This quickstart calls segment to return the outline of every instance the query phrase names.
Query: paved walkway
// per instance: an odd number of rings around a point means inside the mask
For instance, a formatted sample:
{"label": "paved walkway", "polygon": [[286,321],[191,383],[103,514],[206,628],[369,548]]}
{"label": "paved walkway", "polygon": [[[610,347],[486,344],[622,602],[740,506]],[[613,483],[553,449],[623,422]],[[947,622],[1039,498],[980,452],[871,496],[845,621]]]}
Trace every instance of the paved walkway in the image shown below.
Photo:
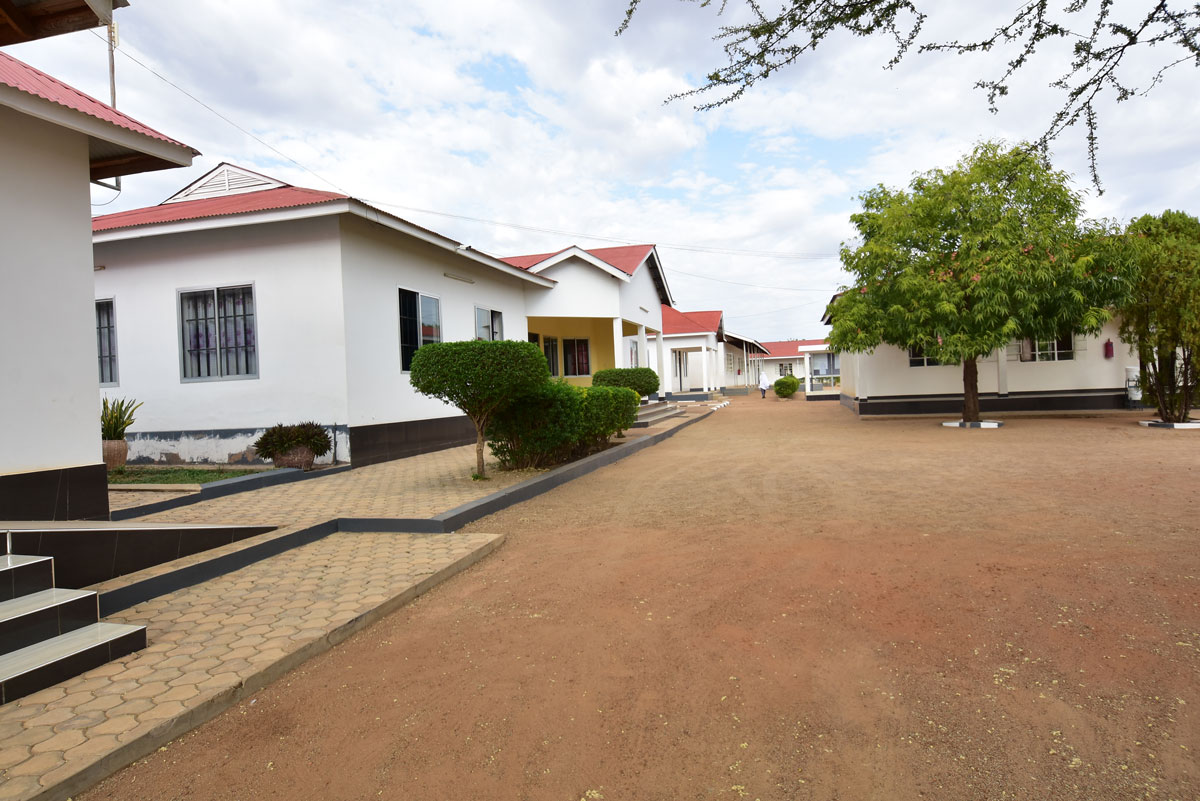
{"label": "paved walkway", "polygon": [[[342,532],[251,565],[224,576],[162,596],[110,616],[105,620],[148,625],[148,648],[0,708],[0,801],[63,799],[187,731],[499,547],[503,538],[489,533],[415,534]],[[137,518],[128,523],[277,525],[276,531],[92,587],[106,590],[337,518],[428,518],[518,483],[536,474],[532,471],[502,472],[489,462],[490,481],[473,481],[474,449],[471,445],[202,502]],[[688,421],[685,416],[627,434],[634,437],[655,433]]]}

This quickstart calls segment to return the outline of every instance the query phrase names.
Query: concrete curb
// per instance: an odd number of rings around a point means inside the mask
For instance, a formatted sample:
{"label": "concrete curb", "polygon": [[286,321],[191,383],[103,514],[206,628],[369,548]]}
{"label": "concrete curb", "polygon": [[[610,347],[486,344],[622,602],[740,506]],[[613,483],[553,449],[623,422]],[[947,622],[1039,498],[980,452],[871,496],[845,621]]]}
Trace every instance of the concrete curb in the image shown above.
{"label": "concrete curb", "polygon": [[505,535],[499,535],[455,561],[382,602],[373,608],[327,632],[323,636],[307,642],[272,663],[264,665],[238,683],[215,691],[213,695],[178,716],[163,721],[160,725],[102,757],[92,764],[28,797],[25,801],[61,801],[86,790],[121,769],[215,717],[247,697],[261,690],[285,674],[405,605],[437,585],[472,566],[499,548],[505,541]]}
{"label": "concrete curb", "polygon": [[106,616],[164,594],[220,576],[286,551],[318,540],[336,532],[370,532],[436,534],[449,533],[497,511],[538,496],[572,480],[609,465],[662,441],[714,413],[709,410],[662,432],[629,441],[571,463],[430,518],[338,518],[277,537],[237,551],[103,592],[99,599],[101,617]]}

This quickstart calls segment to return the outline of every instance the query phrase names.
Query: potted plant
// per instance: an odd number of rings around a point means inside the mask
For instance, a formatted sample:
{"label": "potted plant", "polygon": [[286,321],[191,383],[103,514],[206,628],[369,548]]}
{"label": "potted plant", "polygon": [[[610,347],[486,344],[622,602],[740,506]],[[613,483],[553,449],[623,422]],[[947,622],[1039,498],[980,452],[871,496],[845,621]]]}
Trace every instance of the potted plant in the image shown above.
{"label": "potted plant", "polygon": [[262,458],[272,459],[276,467],[298,468],[307,471],[312,469],[314,459],[329,452],[332,446],[330,436],[322,426],[314,422],[306,422],[294,425],[277,424],[265,430],[253,445],[257,453]]}
{"label": "potted plant", "polygon": [[107,470],[113,470],[122,467],[126,464],[128,452],[128,444],[125,440],[126,431],[134,422],[134,412],[143,404],[129,399],[119,399],[112,401],[105,396],[102,400],[101,422],[103,459]]}

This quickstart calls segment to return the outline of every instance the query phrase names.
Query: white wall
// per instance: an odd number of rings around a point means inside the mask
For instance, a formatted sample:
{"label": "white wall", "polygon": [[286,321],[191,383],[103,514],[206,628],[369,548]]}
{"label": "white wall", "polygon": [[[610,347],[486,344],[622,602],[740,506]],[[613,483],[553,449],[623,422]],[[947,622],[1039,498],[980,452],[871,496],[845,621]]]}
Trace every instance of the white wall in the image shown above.
{"label": "white wall", "polygon": [[[312,219],[219,229],[96,244],[96,298],[113,298],[118,341],[119,386],[103,388],[105,396],[133,398],[143,403],[131,432],[170,432],[221,429],[253,430],[274,424],[313,420],[324,425],[347,424],[345,351],[337,220],[331,216]],[[179,291],[254,284],[259,377],[182,381]],[[256,436],[250,432],[233,437],[131,439],[130,458],[168,459],[171,453],[186,461],[226,461],[248,448]],[[348,443],[338,442],[338,458],[344,458]]]}
{"label": "white wall", "polygon": [[[407,373],[401,371],[398,292],[401,287],[440,299],[443,342],[474,339],[476,306],[503,312],[504,339],[526,341],[527,331],[525,287],[527,282],[356,217],[344,216],[342,228],[343,298],[344,305],[349,424],[354,426],[459,416],[459,409],[414,391]],[[469,283],[445,276],[447,272],[474,281]]]}
{"label": "white wall", "polygon": [[87,137],[0,107],[0,341],[4,342],[0,361],[4,390],[0,395],[0,418],[10,422],[0,456],[0,475],[100,463],[101,457],[95,319],[92,289],[88,145]]}
{"label": "white wall", "polygon": [[[1121,389],[1124,385],[1124,367],[1137,364],[1137,357],[1128,355],[1128,347],[1119,341],[1117,322],[1107,323],[1098,337],[1077,337],[1074,358],[1066,361],[1022,362],[1003,352],[998,355],[1005,360],[1008,393],[1104,389]],[[842,393],[856,397],[902,396],[962,393],[962,365],[910,367],[907,351],[888,345],[882,345],[871,354],[842,354]],[[993,353],[978,363],[979,392],[996,393],[999,387],[997,354]],[[1107,339],[1114,343],[1114,358],[1105,360],[1102,346]],[[857,371],[852,369],[852,362],[857,363]]]}
{"label": "white wall", "polygon": [[654,285],[650,268],[644,263],[635,273],[628,283],[619,283],[619,314],[625,320],[635,324],[643,325],[655,331],[662,330],[662,302]]}
{"label": "white wall", "polygon": [[[614,318],[622,315],[620,289],[623,284],[619,279],[576,257],[572,257],[538,274],[559,282],[551,289],[528,284],[526,291],[527,316],[542,317],[591,317]],[[661,327],[661,309],[656,299],[654,306],[647,306],[652,309],[658,308],[658,327]]]}

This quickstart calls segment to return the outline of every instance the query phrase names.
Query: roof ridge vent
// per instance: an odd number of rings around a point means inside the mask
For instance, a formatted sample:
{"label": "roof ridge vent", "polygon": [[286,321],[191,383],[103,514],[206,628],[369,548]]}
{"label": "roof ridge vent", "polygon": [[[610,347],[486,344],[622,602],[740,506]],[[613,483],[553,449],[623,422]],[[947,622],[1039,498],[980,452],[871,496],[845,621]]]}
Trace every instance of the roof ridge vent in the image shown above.
{"label": "roof ridge vent", "polygon": [[163,202],[165,204],[233,195],[285,187],[289,185],[269,177],[228,163],[222,163],[215,168]]}

